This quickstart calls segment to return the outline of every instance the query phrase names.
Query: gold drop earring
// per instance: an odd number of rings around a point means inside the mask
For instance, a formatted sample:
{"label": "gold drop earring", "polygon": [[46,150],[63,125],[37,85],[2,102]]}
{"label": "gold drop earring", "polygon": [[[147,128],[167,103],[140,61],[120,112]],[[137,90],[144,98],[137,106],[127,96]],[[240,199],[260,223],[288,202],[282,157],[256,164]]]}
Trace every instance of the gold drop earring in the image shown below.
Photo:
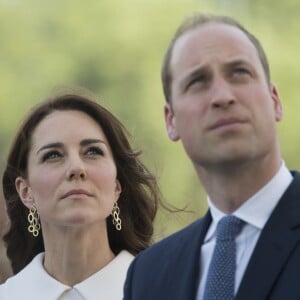
{"label": "gold drop earring", "polygon": [[30,233],[32,233],[33,236],[36,237],[39,235],[40,227],[39,216],[37,210],[35,206],[32,206],[29,210],[28,217],[28,221],[30,225],[29,224],[28,228],[27,228]]}
{"label": "gold drop earring", "polygon": [[112,221],[114,226],[115,226],[116,230],[121,231],[122,227],[121,224],[122,222],[120,216],[120,209],[116,201],[113,206],[112,213],[111,212],[112,217]]}

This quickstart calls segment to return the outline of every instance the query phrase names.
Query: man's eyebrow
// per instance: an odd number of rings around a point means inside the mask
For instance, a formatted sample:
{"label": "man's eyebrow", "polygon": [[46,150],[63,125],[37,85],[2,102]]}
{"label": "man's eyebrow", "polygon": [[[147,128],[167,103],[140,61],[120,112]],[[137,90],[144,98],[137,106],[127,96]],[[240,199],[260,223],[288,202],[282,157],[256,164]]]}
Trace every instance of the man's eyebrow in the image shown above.
{"label": "man's eyebrow", "polygon": [[249,62],[246,60],[240,59],[236,59],[238,60],[233,60],[226,63],[226,65],[231,66],[245,65],[249,65]]}
{"label": "man's eyebrow", "polygon": [[203,74],[207,68],[206,66],[200,66],[194,69],[189,72],[188,72],[183,76],[181,81],[180,84],[181,87],[184,88],[186,83],[190,80],[198,76],[204,75]]}

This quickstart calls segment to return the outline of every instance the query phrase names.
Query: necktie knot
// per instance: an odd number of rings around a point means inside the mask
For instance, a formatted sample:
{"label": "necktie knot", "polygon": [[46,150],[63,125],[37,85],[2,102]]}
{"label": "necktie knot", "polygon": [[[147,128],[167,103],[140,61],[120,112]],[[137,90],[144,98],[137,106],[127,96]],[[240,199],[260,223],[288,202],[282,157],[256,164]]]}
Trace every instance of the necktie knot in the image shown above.
{"label": "necktie knot", "polygon": [[235,240],[236,236],[240,233],[242,229],[245,224],[245,222],[238,218],[232,215],[230,215],[222,218],[219,222],[217,226],[216,235],[217,241],[230,241]]}

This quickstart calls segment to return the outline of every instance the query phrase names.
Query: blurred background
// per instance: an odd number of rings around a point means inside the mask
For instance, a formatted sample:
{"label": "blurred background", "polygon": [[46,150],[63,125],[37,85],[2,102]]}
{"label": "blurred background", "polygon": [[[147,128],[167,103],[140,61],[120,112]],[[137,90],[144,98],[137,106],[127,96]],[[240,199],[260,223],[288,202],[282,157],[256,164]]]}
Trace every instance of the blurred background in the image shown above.
{"label": "blurred background", "polygon": [[[143,160],[158,177],[161,189],[166,201],[178,207],[186,207],[190,212],[171,214],[161,210],[156,220],[155,241],[190,223],[206,211],[206,196],[180,143],[172,143],[167,138],[163,117],[163,107],[164,101],[160,80],[161,61],[167,46],[175,30],[184,17],[195,11],[226,14],[235,17],[261,40],[269,58],[271,69],[272,81],[276,83],[283,103],[284,119],[278,126],[283,154],[288,167],[292,169],[300,168],[300,161],[298,157],[300,150],[300,135],[297,130],[300,120],[298,112],[299,104],[298,94],[300,75],[300,57],[298,53],[300,25],[300,2],[296,0],[163,0],[89,0],[85,1],[71,0],[54,0],[50,1],[30,0],[0,0],[0,169],[2,173],[7,152],[15,132],[26,112],[36,103],[42,99],[55,87],[68,84],[84,86],[94,92],[103,104],[122,120],[132,134],[135,147],[143,150]],[[9,274],[3,245],[0,245],[0,282]],[[7,224],[2,194],[0,204],[0,228],[3,233]]]}

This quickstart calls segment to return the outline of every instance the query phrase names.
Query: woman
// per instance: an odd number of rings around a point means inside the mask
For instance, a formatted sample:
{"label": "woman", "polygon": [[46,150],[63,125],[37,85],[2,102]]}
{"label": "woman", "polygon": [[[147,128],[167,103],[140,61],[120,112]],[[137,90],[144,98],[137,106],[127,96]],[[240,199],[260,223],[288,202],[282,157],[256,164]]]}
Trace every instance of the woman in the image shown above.
{"label": "woman", "polygon": [[15,275],[0,286],[0,299],[31,299],[110,299],[122,299],[123,285],[128,267],[134,256],[150,244],[153,231],[153,222],[157,209],[159,194],[155,178],[141,162],[138,158],[139,153],[132,150],[127,137],[127,132],[121,123],[111,113],[83,93],[73,92],[53,96],[35,108],[24,122],[16,136],[11,148],[3,178],[3,189],[10,221],[10,229],[4,237],[7,247],[7,252]]}

